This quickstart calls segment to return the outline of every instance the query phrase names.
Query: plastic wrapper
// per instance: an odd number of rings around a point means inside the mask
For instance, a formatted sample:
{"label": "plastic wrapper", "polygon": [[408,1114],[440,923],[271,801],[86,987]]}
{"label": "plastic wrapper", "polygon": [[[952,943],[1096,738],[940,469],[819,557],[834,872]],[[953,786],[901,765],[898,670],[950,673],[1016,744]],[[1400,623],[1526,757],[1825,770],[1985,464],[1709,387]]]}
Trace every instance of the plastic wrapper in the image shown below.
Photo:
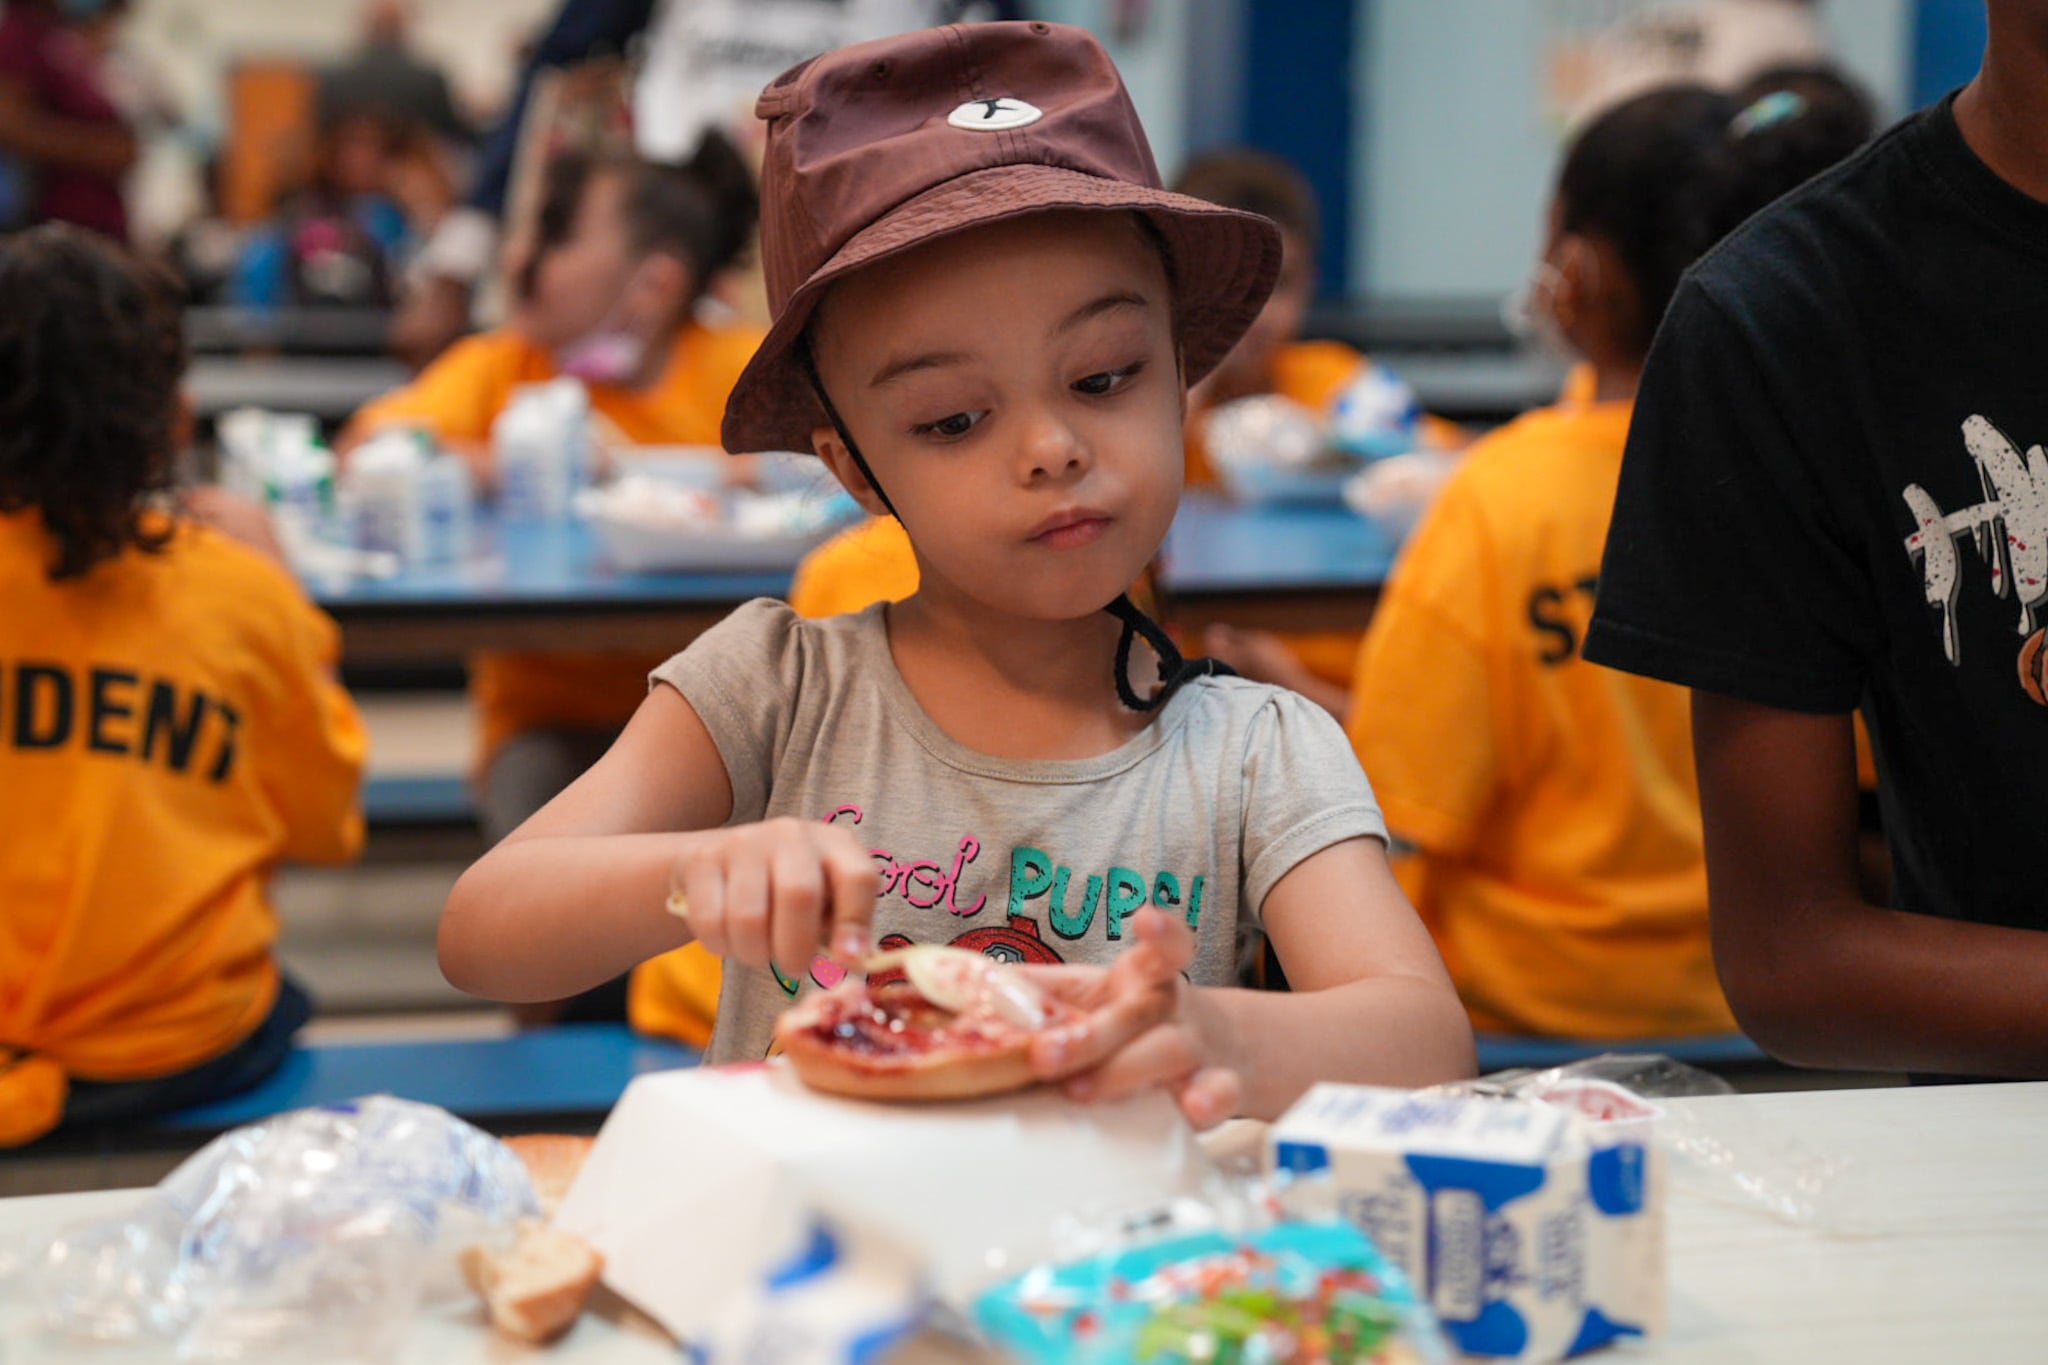
{"label": "plastic wrapper", "polygon": [[1187,1200],[1110,1228],[1076,1228],[1076,1251],[988,1290],[975,1304],[974,1322],[999,1347],[1027,1365],[1108,1365],[1112,1362],[1200,1365],[1421,1365],[1450,1360],[1449,1346],[1407,1281],[1358,1227],[1338,1216],[1336,1193],[1327,1181],[1217,1181],[1205,1198]]}
{"label": "plastic wrapper", "polygon": [[1378,526],[1391,540],[1404,541],[1458,466],[1459,454],[1429,450],[1417,450],[1375,462],[1348,479],[1342,489],[1343,502],[1355,512]]}
{"label": "plastic wrapper", "polygon": [[466,1245],[504,1243],[516,1218],[538,1214],[536,1196],[522,1163],[503,1143],[434,1107],[380,1096],[347,1105],[298,1111],[227,1133],[184,1162],[127,1218],[77,1226],[61,1235],[26,1277],[48,1331],[102,1342],[173,1342],[180,1360],[307,1359],[383,1361],[394,1357],[407,1326],[421,1308],[460,1300],[464,1295],[454,1254]]}
{"label": "plastic wrapper", "polygon": [[1363,460],[1378,460],[1415,450],[1422,413],[1414,390],[1393,371],[1380,364],[1365,364],[1334,402],[1326,439],[1335,448]]}
{"label": "plastic wrapper", "polygon": [[[1565,1104],[1598,1123],[1633,1125],[1646,1117],[1624,1105],[1603,1114],[1601,1097],[1619,1094],[1649,1106],[1655,1121],[1648,1129],[1671,1160],[1675,1182],[1706,1197],[1760,1210],[1781,1221],[1833,1235],[1856,1236],[1867,1229],[1867,1174],[1852,1160],[1816,1152],[1763,1117],[1723,1079],[1660,1054],[1606,1054],[1557,1068],[1503,1072],[1439,1089],[1451,1092],[1525,1096]],[[1718,1095],[1737,1110],[1733,1122],[1724,1107],[1711,1131],[1692,1114],[1663,1100]]]}

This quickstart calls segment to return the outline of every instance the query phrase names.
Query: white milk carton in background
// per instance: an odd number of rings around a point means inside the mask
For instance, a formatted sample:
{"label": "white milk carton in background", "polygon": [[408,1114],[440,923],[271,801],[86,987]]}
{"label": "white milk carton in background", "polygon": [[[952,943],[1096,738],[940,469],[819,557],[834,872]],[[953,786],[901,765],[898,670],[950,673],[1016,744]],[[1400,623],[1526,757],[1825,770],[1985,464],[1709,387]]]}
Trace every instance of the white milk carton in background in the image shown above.
{"label": "white milk carton in background", "polygon": [[416,433],[393,429],[372,437],[354,451],[340,480],[339,505],[349,543],[359,550],[395,555],[403,561],[410,547],[416,502],[414,486],[418,471],[427,456]]}
{"label": "white milk carton in background", "polygon": [[414,473],[414,504],[408,524],[406,559],[411,563],[434,565],[460,564],[470,557],[474,516],[472,483],[467,464],[451,452],[432,453]]}
{"label": "white milk carton in background", "polygon": [[1615,1339],[1661,1332],[1665,1314],[1664,1180],[1661,1159],[1640,1126],[1594,1124],[1567,1109],[1537,1101],[1319,1084],[1275,1124],[1268,1135],[1270,1163],[1278,1170],[1329,1176],[1347,1214],[1366,1228],[1384,1253],[1403,1267],[1458,1349],[1469,1355],[1531,1361],[1557,1360]]}
{"label": "white milk carton in background", "polygon": [[567,377],[517,388],[493,424],[492,435],[501,509],[507,518],[525,520],[559,520],[569,515],[575,493],[589,481],[591,461],[588,393],[579,381]]}

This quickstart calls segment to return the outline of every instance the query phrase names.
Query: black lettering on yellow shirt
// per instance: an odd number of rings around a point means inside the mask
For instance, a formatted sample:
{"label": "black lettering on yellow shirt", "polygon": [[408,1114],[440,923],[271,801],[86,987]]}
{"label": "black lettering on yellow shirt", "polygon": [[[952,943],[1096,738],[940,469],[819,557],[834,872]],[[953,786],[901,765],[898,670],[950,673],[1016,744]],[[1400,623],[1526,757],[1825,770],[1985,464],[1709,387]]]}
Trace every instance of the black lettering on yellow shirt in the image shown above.
{"label": "black lettering on yellow shirt", "polygon": [[141,757],[145,763],[154,761],[160,740],[166,751],[165,765],[172,771],[181,773],[188,770],[207,707],[206,695],[195,691],[190,697],[188,706],[181,717],[179,710],[179,692],[170,682],[153,679],[143,733]]}
{"label": "black lettering on yellow shirt", "polygon": [[[1531,590],[1527,605],[1528,620],[1539,637],[1538,661],[1548,667],[1554,667],[1577,657],[1583,633],[1583,621],[1590,618],[1597,587],[1597,575],[1587,575],[1568,585],[1539,584]],[[1574,598],[1584,598],[1582,610]]]}
{"label": "black lettering on yellow shirt", "polygon": [[[124,736],[110,734],[109,721],[128,721],[134,717],[133,694],[140,677],[132,671],[96,667],[91,673],[88,747],[95,752],[122,755],[129,753],[132,746]],[[125,690],[126,697],[117,695],[117,689]]]}
{"label": "black lettering on yellow shirt", "polygon": [[[10,667],[0,662],[0,740],[19,752],[52,752],[75,745],[87,753],[134,760],[178,774],[201,772],[209,782],[222,783],[233,773],[239,754],[241,712],[230,702],[168,679],[144,677],[132,669],[102,664],[77,672],[58,664],[19,660]],[[202,742],[209,739],[210,763],[201,757]]]}
{"label": "black lettering on yellow shirt", "polygon": [[27,750],[53,749],[63,746],[71,737],[74,715],[73,679],[61,667],[23,662],[16,666],[14,679],[12,741],[15,748]]}

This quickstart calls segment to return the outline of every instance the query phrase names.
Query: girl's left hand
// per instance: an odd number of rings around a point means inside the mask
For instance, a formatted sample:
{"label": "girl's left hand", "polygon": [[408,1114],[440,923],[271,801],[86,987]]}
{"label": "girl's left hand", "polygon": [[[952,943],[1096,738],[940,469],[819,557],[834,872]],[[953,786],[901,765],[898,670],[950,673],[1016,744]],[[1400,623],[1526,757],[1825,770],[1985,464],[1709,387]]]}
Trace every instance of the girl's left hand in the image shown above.
{"label": "girl's left hand", "polygon": [[1138,941],[1110,966],[1033,969],[1032,977],[1058,997],[1085,1013],[1081,1021],[1047,1031],[1035,1041],[1032,1058],[1039,1077],[1060,1084],[1070,1099],[1080,1102],[1123,1098],[1154,1087],[1169,1090],[1191,1124],[1205,1130],[1235,1115],[1241,1104],[1241,1084],[1234,1070],[1215,1064],[1199,1021],[1199,993],[1181,974],[1195,960],[1196,938],[1186,925],[1149,906],[1133,915],[1130,924]]}

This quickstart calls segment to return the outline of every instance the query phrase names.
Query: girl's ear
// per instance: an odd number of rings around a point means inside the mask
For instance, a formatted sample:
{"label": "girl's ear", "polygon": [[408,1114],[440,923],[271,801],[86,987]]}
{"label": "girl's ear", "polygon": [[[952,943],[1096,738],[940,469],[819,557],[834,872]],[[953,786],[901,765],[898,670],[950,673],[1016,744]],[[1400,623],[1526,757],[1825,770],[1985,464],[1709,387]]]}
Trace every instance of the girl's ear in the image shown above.
{"label": "girl's ear", "polygon": [[1567,333],[1572,332],[1598,302],[1600,271],[1598,257],[1591,240],[1576,233],[1560,233],[1556,240],[1552,253],[1553,274],[1549,304],[1552,317],[1559,329]]}
{"label": "girl's ear", "polygon": [[814,450],[840,484],[859,505],[872,516],[880,517],[888,515],[888,509],[880,496],[831,425],[825,424],[815,428],[811,437]]}

